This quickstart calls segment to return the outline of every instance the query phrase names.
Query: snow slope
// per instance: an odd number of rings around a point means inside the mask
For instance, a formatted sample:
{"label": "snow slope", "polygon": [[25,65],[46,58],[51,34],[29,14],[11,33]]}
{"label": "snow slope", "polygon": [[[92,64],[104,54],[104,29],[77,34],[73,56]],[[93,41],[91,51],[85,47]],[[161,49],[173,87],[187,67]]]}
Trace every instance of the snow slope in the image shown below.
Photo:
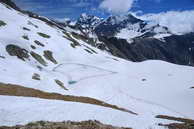
{"label": "snow slope", "polygon": [[[6,26],[0,26],[0,82],[5,83],[17,84],[27,87],[49,92],[53,92],[66,95],[85,96],[97,99],[128,109],[137,113],[139,115],[133,115],[128,113],[107,108],[93,105],[61,101],[9,96],[0,96],[0,125],[9,125],[24,124],[31,121],[44,120],[56,121],[71,120],[77,121],[93,119],[98,120],[104,123],[119,126],[131,127],[134,129],[146,129],[151,128],[158,129],[163,128],[156,125],[161,122],[170,122],[154,118],[157,115],[167,115],[194,118],[194,102],[193,104],[194,91],[190,89],[194,84],[194,67],[180,66],[160,61],[148,61],[140,63],[129,62],[110,55],[90,46],[82,40],[75,38],[70,32],[48,25],[44,22],[30,17],[0,4],[0,20],[5,22]],[[29,56],[23,60],[11,55],[7,52],[6,47],[11,44],[18,46],[28,52]],[[54,63],[44,56],[44,51],[52,51],[53,58],[58,62]],[[47,65],[42,64],[30,54],[32,51],[40,55]],[[56,79],[61,81],[68,90],[61,88],[55,81]],[[40,80],[31,79],[34,73],[40,74]],[[46,38],[39,35],[39,32],[49,35],[50,37]],[[40,41],[44,46],[35,44],[35,40]],[[72,46],[76,41],[81,45]],[[30,40],[22,38],[25,34]],[[24,26],[30,30],[23,29]],[[31,45],[36,46],[35,50]]]}

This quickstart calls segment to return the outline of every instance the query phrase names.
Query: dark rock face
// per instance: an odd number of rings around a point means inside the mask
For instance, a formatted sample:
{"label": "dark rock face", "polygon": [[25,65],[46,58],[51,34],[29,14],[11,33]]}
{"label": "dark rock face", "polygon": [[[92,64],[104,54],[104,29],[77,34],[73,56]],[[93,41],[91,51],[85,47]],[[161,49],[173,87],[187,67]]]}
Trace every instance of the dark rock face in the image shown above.
{"label": "dark rock face", "polygon": [[118,39],[114,37],[110,38],[104,37],[100,37],[100,40],[104,42],[107,46],[112,54],[119,57],[133,61],[138,62],[146,60],[161,60],[177,64],[194,66],[194,33],[189,33],[191,34],[181,35],[173,35],[169,37],[164,38],[164,41],[152,38],[142,38],[134,39],[134,42],[130,44],[124,39]]}

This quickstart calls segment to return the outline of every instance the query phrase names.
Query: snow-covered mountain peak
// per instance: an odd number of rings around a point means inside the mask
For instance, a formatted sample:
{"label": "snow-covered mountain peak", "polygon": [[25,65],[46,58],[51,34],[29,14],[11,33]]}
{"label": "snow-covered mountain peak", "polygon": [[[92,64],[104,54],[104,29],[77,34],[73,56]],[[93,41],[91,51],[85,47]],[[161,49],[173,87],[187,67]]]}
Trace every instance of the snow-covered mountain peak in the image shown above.
{"label": "snow-covered mountain peak", "polygon": [[119,25],[123,24],[127,25],[128,24],[133,24],[138,22],[142,22],[140,21],[142,20],[138,19],[131,14],[126,14],[128,15],[123,15],[111,16],[107,18],[108,19],[103,22],[106,22],[108,24],[113,24],[111,25],[117,24],[121,24]]}
{"label": "snow-covered mountain peak", "polygon": [[82,13],[79,19],[78,17],[77,24],[77,25],[82,26],[84,29],[84,27],[88,27],[89,29],[89,27],[93,28],[99,24],[103,19],[96,16],[85,14],[87,13],[83,13],[83,15]]}

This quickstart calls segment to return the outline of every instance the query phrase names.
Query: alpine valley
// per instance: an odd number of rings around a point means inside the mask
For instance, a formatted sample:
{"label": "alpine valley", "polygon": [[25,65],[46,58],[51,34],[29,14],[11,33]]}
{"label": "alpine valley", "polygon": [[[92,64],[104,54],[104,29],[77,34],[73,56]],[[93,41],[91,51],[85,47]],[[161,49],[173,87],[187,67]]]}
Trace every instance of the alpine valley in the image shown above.
{"label": "alpine valley", "polygon": [[119,16],[111,16],[105,19],[90,15],[82,14],[78,20],[74,21],[69,20],[62,22],[47,18],[31,12],[22,10],[14,3],[10,0],[0,0],[0,125],[0,129],[167,129],[194,129],[194,88],[194,32],[184,33],[172,32],[168,27],[160,25],[150,21],[145,21],[130,14]]}

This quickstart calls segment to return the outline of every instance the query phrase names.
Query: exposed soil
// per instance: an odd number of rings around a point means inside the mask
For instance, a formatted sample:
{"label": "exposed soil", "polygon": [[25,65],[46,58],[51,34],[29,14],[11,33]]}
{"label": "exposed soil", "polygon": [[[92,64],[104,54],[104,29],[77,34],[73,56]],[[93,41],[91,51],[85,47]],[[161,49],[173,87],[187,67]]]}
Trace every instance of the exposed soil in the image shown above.
{"label": "exposed soil", "polygon": [[102,101],[95,99],[87,97],[75,96],[67,95],[63,95],[56,93],[51,93],[45,92],[38,90],[30,88],[23,87],[18,85],[6,84],[0,83],[0,95],[18,96],[28,97],[32,97],[46,99],[55,100],[59,100],[75,102],[90,104],[101,106],[114,109],[129,113],[135,115],[137,115],[137,113],[133,112],[123,108],[119,107],[115,105],[112,105]]}
{"label": "exposed soil", "polygon": [[163,115],[159,115],[155,117],[157,118],[169,120],[173,120],[181,123],[178,123],[164,124],[161,123],[158,125],[166,127],[169,129],[194,129],[194,120],[183,118],[169,116]]}
{"label": "exposed soil", "polygon": [[40,122],[30,123],[28,124],[23,126],[21,125],[16,126],[12,127],[0,127],[0,129],[132,129],[130,128],[124,128],[118,127],[114,127],[110,125],[106,125],[101,123],[97,121],[90,121],[74,122],[69,121],[65,122],[54,122],[38,121]]}

